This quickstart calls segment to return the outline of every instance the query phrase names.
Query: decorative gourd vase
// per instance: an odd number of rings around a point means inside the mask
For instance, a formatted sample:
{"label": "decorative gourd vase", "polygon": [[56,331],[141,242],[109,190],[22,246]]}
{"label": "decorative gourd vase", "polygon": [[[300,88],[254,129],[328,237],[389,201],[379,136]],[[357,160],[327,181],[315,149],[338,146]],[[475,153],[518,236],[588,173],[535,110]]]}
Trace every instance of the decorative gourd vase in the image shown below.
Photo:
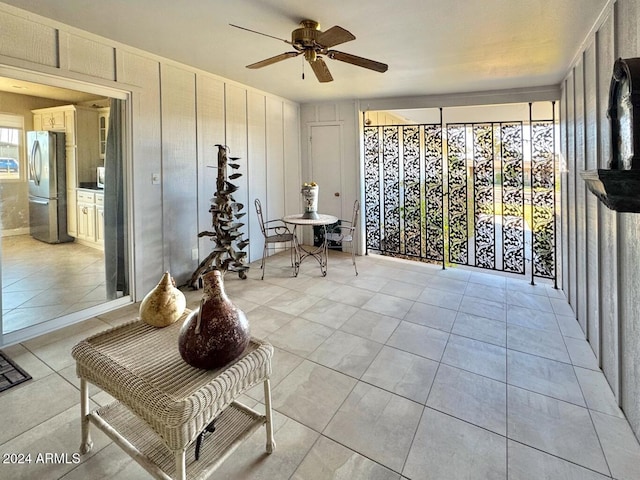
{"label": "decorative gourd vase", "polygon": [[158,285],[145,296],[140,305],[139,312],[139,317],[148,324],[157,327],[165,327],[170,325],[179,319],[184,312],[186,305],[186,299],[183,293],[176,287],[174,282],[169,273],[165,272]]}
{"label": "decorative gourd vase", "polygon": [[301,190],[302,195],[304,200],[305,209],[302,218],[309,219],[317,219],[318,217],[317,211],[318,201],[318,185],[304,185]]}
{"label": "decorative gourd vase", "polygon": [[224,366],[241,355],[250,341],[249,323],[244,313],[231,302],[225,292],[222,274],[218,269],[203,275],[204,291],[199,308],[191,312],[182,326],[179,335],[179,352],[185,362],[194,367],[204,369],[214,369]]}

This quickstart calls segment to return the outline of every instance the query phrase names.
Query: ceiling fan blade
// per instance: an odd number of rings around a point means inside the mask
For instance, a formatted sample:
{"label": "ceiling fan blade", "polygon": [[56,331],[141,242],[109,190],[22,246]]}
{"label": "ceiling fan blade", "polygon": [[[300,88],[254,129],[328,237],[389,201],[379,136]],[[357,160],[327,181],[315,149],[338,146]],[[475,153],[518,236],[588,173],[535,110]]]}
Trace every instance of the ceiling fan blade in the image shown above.
{"label": "ceiling fan blade", "polygon": [[339,26],[334,26],[318,35],[316,42],[325,48],[333,47],[333,46],[355,40],[356,37],[351,33],[345,29]]}
{"label": "ceiling fan blade", "polygon": [[318,80],[322,83],[329,82],[333,81],[333,78],[325,62],[318,56],[313,62],[309,62]]}
{"label": "ceiling fan blade", "polygon": [[285,52],[285,53],[277,55],[255,63],[246,66],[246,68],[253,69],[261,68],[278,62],[286,59],[294,57],[300,54],[300,52]]}
{"label": "ceiling fan blade", "polygon": [[233,24],[229,24],[230,26],[243,30],[253,33],[254,33],[271,38],[282,41],[286,43],[292,45],[291,41],[274,36],[267,34],[254,30],[244,27]]}
{"label": "ceiling fan blade", "polygon": [[331,50],[325,53],[329,58],[358,66],[376,71],[382,73],[388,71],[388,65],[380,62],[374,61],[369,59],[346,53],[333,50]]}

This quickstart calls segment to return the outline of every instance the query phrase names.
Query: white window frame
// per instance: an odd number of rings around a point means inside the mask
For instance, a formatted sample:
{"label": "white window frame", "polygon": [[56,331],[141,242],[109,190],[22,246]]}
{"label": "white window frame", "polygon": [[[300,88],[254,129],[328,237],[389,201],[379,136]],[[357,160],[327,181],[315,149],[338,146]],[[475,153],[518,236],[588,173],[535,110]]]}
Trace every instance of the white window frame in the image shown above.
{"label": "white window frame", "polygon": [[27,177],[26,173],[25,148],[26,150],[25,141],[24,117],[21,115],[0,112],[0,128],[12,128],[20,130],[20,135],[19,157],[18,161],[19,165],[19,174],[18,178],[4,178],[0,177],[0,183],[22,182],[26,181]]}

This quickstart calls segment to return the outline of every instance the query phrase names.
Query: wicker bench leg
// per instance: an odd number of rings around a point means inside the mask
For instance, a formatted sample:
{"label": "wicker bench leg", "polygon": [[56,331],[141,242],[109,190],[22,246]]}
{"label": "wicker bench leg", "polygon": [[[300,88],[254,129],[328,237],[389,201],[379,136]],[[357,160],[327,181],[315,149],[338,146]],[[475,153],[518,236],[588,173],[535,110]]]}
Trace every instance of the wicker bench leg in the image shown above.
{"label": "wicker bench leg", "polygon": [[87,381],[83,378],[80,379],[81,409],[81,438],[80,453],[83,455],[90,452],[93,446],[89,430],[90,426],[89,417],[89,403],[88,386]]}
{"label": "wicker bench leg", "polygon": [[180,451],[174,451],[176,466],[176,473],[175,480],[186,480],[186,450]]}
{"label": "wicker bench leg", "polygon": [[264,382],[265,411],[266,419],[266,452],[270,454],[275,450],[276,446],[273,433],[272,411],[271,406],[271,399],[270,380],[266,379]]}

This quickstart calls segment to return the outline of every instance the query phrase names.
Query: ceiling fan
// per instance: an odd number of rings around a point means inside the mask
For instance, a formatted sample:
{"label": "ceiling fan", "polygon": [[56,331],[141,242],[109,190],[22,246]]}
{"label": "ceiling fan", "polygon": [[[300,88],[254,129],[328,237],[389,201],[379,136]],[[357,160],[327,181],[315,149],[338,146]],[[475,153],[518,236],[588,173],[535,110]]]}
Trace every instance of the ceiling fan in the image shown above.
{"label": "ceiling fan", "polygon": [[282,41],[292,46],[295,51],[286,52],[249,65],[246,68],[253,69],[261,68],[302,54],[306,60],[311,66],[319,82],[329,82],[334,80],[323,58],[325,57],[383,73],[388,70],[388,65],[383,63],[336,50],[329,49],[340,44],[355,40],[355,36],[345,29],[339,26],[334,26],[324,32],[320,30],[320,26],[318,22],[311,20],[304,20],[300,22],[300,27],[294,30],[291,35],[291,41],[232,24],[231,26]]}

